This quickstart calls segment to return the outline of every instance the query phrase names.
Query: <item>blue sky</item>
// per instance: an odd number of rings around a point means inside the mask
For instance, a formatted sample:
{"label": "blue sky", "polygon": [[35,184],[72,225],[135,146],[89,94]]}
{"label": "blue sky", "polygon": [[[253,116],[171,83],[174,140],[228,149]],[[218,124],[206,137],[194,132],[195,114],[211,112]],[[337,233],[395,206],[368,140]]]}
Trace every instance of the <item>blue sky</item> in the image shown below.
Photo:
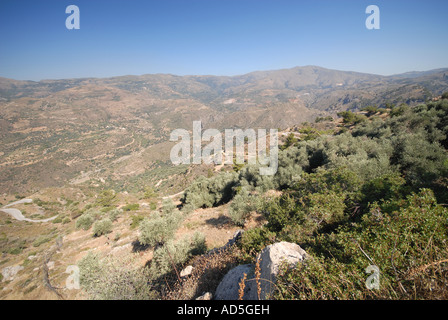
{"label": "blue sky", "polygon": [[[420,71],[444,67],[448,67],[448,18],[448,0],[405,0],[312,0],[307,1],[265,0],[132,0],[125,1],[113,0],[29,0],[0,0],[0,76],[23,80],[30,80],[129,75],[138,75],[150,73],[234,75],[260,70],[269,70],[308,65],[316,65],[328,68],[388,75],[411,71]],[[366,7],[372,3],[380,8],[381,30],[369,30],[365,27]],[[67,30],[65,7],[74,4],[80,8],[80,30]]]}

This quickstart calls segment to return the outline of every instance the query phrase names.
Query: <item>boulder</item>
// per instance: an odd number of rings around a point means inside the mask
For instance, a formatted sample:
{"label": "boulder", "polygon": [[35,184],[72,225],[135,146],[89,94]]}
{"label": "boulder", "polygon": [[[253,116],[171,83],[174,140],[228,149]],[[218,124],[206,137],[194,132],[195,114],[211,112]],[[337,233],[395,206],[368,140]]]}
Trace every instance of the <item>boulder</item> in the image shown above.
{"label": "boulder", "polygon": [[24,267],[22,266],[16,265],[18,266],[12,266],[3,268],[2,270],[2,274],[3,278],[2,282],[6,281],[10,281],[14,280],[15,277],[18,272],[24,269]]}
{"label": "boulder", "polygon": [[278,275],[279,269],[283,264],[293,267],[302,262],[307,258],[306,252],[297,244],[286,242],[279,242],[266,247],[260,252],[257,258],[259,262],[260,270],[259,284],[261,291],[258,298],[257,285],[255,278],[255,266],[252,264],[241,265],[230,270],[225,276],[217,288],[215,295],[215,300],[237,300],[239,297],[239,285],[242,278],[247,274],[247,279],[245,283],[244,300],[265,300],[272,294],[275,288],[276,276]]}
{"label": "boulder", "polygon": [[[246,273],[248,280],[251,273],[253,275],[254,265],[250,264],[245,265],[240,265],[232,269],[225,275],[223,279],[218,286],[215,293],[215,300],[238,300],[239,296],[239,289],[240,289],[239,285],[241,280]],[[246,284],[246,288],[245,292],[251,289]]]}
{"label": "boulder", "polygon": [[[307,257],[306,252],[298,245],[294,243],[284,242],[279,242],[268,246],[260,252],[257,258],[260,264],[260,284],[261,290],[260,299],[264,300],[272,294],[275,288],[276,277],[279,271],[280,266],[285,263],[290,267],[294,267],[299,263],[303,262]],[[257,300],[258,298],[255,281],[254,280],[255,287],[247,298],[249,300]]]}

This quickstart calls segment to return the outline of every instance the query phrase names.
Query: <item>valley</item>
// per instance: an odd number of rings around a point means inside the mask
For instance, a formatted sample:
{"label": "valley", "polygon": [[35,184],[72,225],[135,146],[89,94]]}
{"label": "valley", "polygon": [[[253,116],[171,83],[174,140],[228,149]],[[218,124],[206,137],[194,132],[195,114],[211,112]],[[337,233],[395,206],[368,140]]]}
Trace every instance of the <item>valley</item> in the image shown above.
{"label": "valley", "polygon": [[[167,270],[156,277],[152,274],[159,298],[171,299],[178,277],[166,261],[161,248],[207,252],[225,245],[240,228],[254,237],[254,243],[245,244],[250,248],[281,238],[301,239],[296,230],[279,231],[277,235],[264,229],[270,217],[250,199],[270,199],[293,193],[292,188],[300,179],[288,171],[320,175],[319,171],[313,171],[325,161],[338,163],[346,153],[349,165],[370,178],[394,171],[384,164],[394,157],[389,146],[377,151],[372,138],[371,146],[364,146],[365,141],[354,135],[351,142],[361,145],[358,155],[343,138],[354,130],[361,136],[365,132],[356,125],[364,123],[374,126],[415,106],[439,100],[448,87],[448,69],[442,69],[391,76],[380,76],[308,66],[282,70],[262,71],[232,77],[210,76],[178,76],[167,74],[97,78],[34,81],[22,81],[0,78],[0,271],[5,270],[0,281],[0,299],[61,299],[48,287],[63,288],[58,291],[65,299],[84,299],[89,297],[85,290],[70,290],[65,287],[68,267],[76,265],[91,253],[114,257],[132,255],[135,260],[131,265],[140,268]],[[203,129],[278,129],[282,166],[276,178],[257,179],[251,167],[228,164],[217,166],[212,164],[172,165],[169,152],[176,143],[168,141],[174,129],[184,129],[191,133],[193,121],[201,121]],[[179,221],[169,222],[177,226],[169,240],[162,239],[155,245],[144,243],[142,225],[154,223],[170,215],[180,215]],[[251,260],[254,252],[247,249],[247,253],[236,251],[207,263],[217,263],[216,270],[211,286],[238,262]],[[208,280],[181,293],[190,300],[202,294],[198,288],[207,287]],[[297,165],[294,161],[303,161],[307,156],[319,165]],[[178,267],[185,267],[185,261],[195,260],[195,255],[183,253],[190,258],[178,262]],[[378,172],[368,172],[366,163],[379,165]],[[350,151],[363,159],[353,164]],[[308,150],[308,154],[297,151],[299,145]],[[242,220],[238,216],[242,211],[247,215]],[[325,159],[323,149],[330,154]],[[341,144],[330,145],[339,139]],[[311,199],[320,206],[319,199]]]}

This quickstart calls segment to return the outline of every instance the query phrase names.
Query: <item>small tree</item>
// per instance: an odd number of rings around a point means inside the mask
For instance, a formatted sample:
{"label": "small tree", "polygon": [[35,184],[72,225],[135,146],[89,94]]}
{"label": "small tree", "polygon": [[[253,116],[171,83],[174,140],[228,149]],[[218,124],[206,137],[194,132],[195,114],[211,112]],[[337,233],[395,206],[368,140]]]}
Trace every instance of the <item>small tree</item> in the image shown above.
{"label": "small tree", "polygon": [[442,95],[442,99],[448,99],[448,90],[446,93],[445,91]]}
{"label": "small tree", "polygon": [[350,111],[342,111],[337,114],[338,116],[343,118],[343,123],[347,125],[353,125],[366,121],[367,117],[361,114],[357,114]]}
{"label": "small tree", "polygon": [[76,228],[79,229],[87,230],[91,227],[95,220],[93,216],[91,214],[85,213],[78,218],[76,222]]}
{"label": "small tree", "polygon": [[93,226],[93,235],[94,237],[98,237],[102,235],[105,235],[111,232],[112,232],[113,227],[113,223],[112,222],[109,218],[106,218],[96,222]]}
{"label": "small tree", "polygon": [[80,271],[79,278],[81,287],[85,290],[91,299],[98,300],[149,300],[159,298],[158,293],[153,288],[149,280],[149,272],[148,268],[142,267],[136,262],[134,257],[129,256],[117,258],[118,257],[107,257],[103,258],[97,253],[88,252],[90,253],[77,263]]}
{"label": "small tree", "polygon": [[298,141],[295,137],[294,133],[291,132],[287,137],[285,142],[281,147],[280,146],[281,150],[284,150],[291,146],[295,145]]}
{"label": "small tree", "polygon": [[173,210],[172,212],[163,215],[158,212],[153,212],[149,218],[145,218],[140,224],[139,230],[140,230],[139,240],[140,244],[152,246],[162,245],[174,237],[174,234],[178,227],[179,227],[182,220],[182,214],[177,210]]}

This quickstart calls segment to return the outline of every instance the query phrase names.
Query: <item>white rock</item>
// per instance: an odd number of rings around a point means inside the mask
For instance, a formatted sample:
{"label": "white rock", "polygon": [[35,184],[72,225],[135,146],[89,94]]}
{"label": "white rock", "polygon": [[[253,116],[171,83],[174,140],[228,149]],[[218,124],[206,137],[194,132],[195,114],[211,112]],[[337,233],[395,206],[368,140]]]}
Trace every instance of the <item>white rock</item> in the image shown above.
{"label": "white rock", "polygon": [[212,300],[212,293],[208,292],[206,292],[206,293],[195,299],[198,300]]}
{"label": "white rock", "polygon": [[248,279],[245,283],[244,300],[265,300],[272,294],[275,288],[276,278],[278,274],[280,266],[285,263],[291,267],[295,267],[299,263],[303,262],[307,257],[306,252],[297,244],[286,242],[279,242],[266,247],[260,252],[257,258],[260,263],[260,276],[259,283],[261,291],[258,298],[257,283],[254,272],[255,266],[251,264],[241,265],[229,271],[225,276],[219,285],[215,293],[215,300],[237,300],[239,297],[239,284],[245,273]]}
{"label": "white rock", "polygon": [[[280,266],[285,263],[291,267],[295,267],[299,263],[305,260],[307,256],[306,252],[297,244],[286,242],[279,242],[266,247],[266,248],[261,251],[257,258],[260,262],[260,269],[261,277],[260,284],[261,290],[260,299],[264,300],[274,291],[275,287],[276,277],[278,274]],[[249,300],[254,300],[258,299],[256,289],[251,291],[251,293],[256,295],[248,297]]]}
{"label": "white rock", "polygon": [[[253,274],[253,270],[254,266],[251,264],[244,265],[240,265],[232,269],[225,275],[223,279],[218,286],[215,293],[215,300],[238,300],[239,296],[240,283],[244,276],[244,274],[248,275],[246,279],[249,279],[249,274]],[[247,292],[251,287],[246,282],[246,288],[245,292]]]}
{"label": "white rock", "polygon": [[2,270],[2,274],[3,278],[2,282],[9,281],[13,281],[18,272],[24,269],[24,267],[22,266],[16,265],[18,266],[12,266],[3,268]]}
{"label": "white rock", "polygon": [[181,277],[186,277],[190,275],[191,275],[192,271],[193,271],[193,267],[192,266],[188,266],[182,270],[180,274]]}

